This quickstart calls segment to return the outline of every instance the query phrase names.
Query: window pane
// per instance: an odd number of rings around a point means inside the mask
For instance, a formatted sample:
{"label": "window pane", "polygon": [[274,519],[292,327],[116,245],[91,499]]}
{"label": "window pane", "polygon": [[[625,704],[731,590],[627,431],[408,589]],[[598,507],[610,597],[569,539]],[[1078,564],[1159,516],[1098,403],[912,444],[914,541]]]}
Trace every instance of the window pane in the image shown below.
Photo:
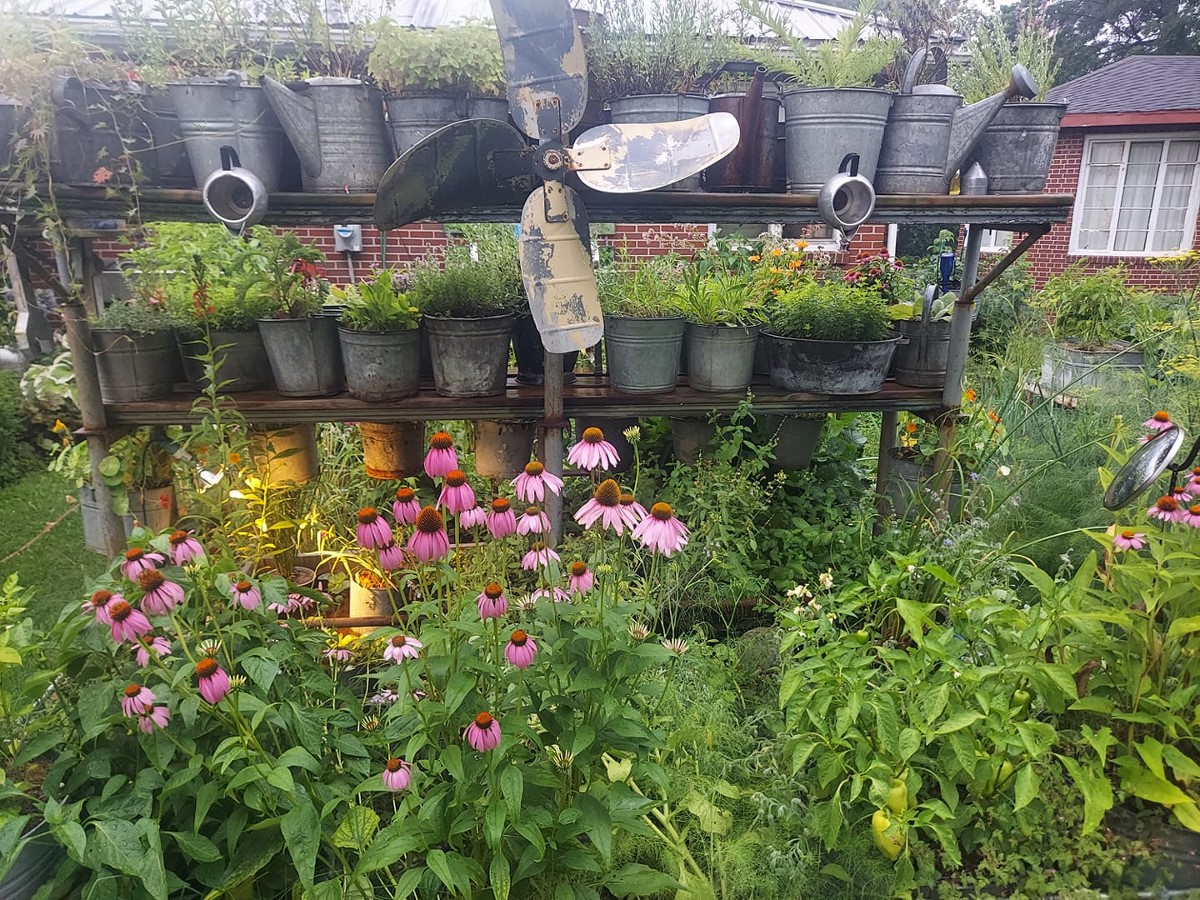
{"label": "window pane", "polygon": [[1183,141],[1175,140],[1170,143],[1167,158],[1167,163],[1195,163],[1200,153],[1200,141]]}
{"label": "window pane", "polygon": [[1159,175],[1159,165],[1163,152],[1163,142],[1131,142],[1126,168],[1124,187],[1121,197],[1121,208],[1118,212],[1113,247],[1116,252],[1143,252],[1147,247],[1151,217],[1154,204],[1156,183]]}

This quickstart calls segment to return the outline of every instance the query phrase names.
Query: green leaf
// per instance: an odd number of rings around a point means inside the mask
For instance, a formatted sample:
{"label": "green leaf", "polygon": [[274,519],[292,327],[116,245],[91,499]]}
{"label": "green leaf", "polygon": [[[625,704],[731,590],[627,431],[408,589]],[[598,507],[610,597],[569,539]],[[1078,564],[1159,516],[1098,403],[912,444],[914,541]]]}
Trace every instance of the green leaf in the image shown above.
{"label": "green leaf", "polygon": [[953,714],[932,733],[939,735],[945,735],[960,731],[983,719],[983,715],[977,711],[965,710],[960,710]]}
{"label": "green leaf", "polygon": [[1075,759],[1065,756],[1058,756],[1084,798],[1084,821],[1081,833],[1086,834],[1097,829],[1106,812],[1113,806],[1113,797],[1111,785],[1106,777],[1085,772]]}
{"label": "green leaf", "polygon": [[174,840],[184,854],[193,861],[203,863],[215,862],[221,859],[221,854],[218,848],[208,838],[194,832],[167,832]]}
{"label": "green leaf", "polygon": [[474,675],[460,670],[451,675],[446,688],[445,701],[446,712],[452,714],[459,708],[476,685],[476,679]]}
{"label": "green leaf", "polygon": [[139,829],[131,822],[120,820],[102,820],[94,823],[89,845],[94,848],[98,859],[103,863],[122,873],[136,876],[140,875],[145,854]]}
{"label": "green leaf", "polygon": [[790,668],[783,675],[780,686],[779,705],[780,710],[786,708],[793,695],[807,682],[807,673],[797,668]]}
{"label": "green leaf", "polygon": [[912,757],[920,748],[921,744],[921,736],[914,728],[906,727],[900,733],[896,745],[897,751],[900,756],[901,760],[906,761]]}
{"label": "green leaf", "polygon": [[1052,598],[1055,591],[1054,579],[1037,567],[1023,564],[1013,564],[1013,568],[1035,587],[1044,598]]}
{"label": "green leaf", "polygon": [[1161,804],[1181,804],[1194,802],[1187,794],[1165,779],[1159,777],[1148,771],[1138,769],[1136,773],[1122,779],[1121,787],[1142,799]]}
{"label": "green leaf", "polygon": [[596,734],[593,727],[583,722],[576,730],[571,746],[571,752],[574,756],[578,757],[594,742]]}
{"label": "green leaf", "polygon": [[489,866],[489,878],[494,900],[508,900],[511,888],[511,877],[509,864],[502,854],[496,853],[493,857]]}
{"label": "green leaf", "polygon": [[266,651],[256,651],[242,655],[239,661],[239,666],[254,683],[264,692],[268,691],[280,669],[279,663],[264,655]]}
{"label": "green leaf", "polygon": [[580,794],[575,797],[574,805],[581,813],[580,824],[605,861],[611,858],[613,828],[608,809],[590,794]]}
{"label": "green leaf", "polygon": [[520,821],[523,793],[524,778],[521,769],[515,766],[510,766],[501,773],[500,780],[500,788],[506,804],[509,820],[515,823]]}
{"label": "green leaf", "polygon": [[18,650],[10,646],[4,645],[0,647],[0,664],[5,665],[20,665],[22,661],[22,657]]}
{"label": "green leaf", "polygon": [[493,801],[488,803],[484,815],[484,834],[488,847],[495,851],[499,850],[504,835],[505,817],[505,804]]}
{"label": "green leaf", "polygon": [[727,834],[732,824],[732,813],[722,809],[706,797],[693,789],[684,798],[682,802],[684,807],[696,817],[702,830],[711,834]]}
{"label": "green leaf", "polygon": [[1200,615],[1180,618],[1173,621],[1168,630],[1168,636],[1171,638],[1177,638],[1182,635],[1194,633],[1200,631]]}
{"label": "green leaf", "polygon": [[277,766],[269,771],[266,778],[268,783],[282,791],[289,794],[293,793],[295,785],[293,777],[289,769],[283,766]]}
{"label": "green leaf", "polygon": [[380,816],[370,808],[355,805],[349,808],[345,817],[339,824],[331,839],[334,846],[346,849],[361,851],[367,847],[378,830]]}
{"label": "green leaf", "polygon": [[81,862],[86,849],[87,839],[82,825],[73,821],[67,821],[58,826],[55,826],[53,830],[57,839],[66,846],[72,858]]}
{"label": "green leaf", "polygon": [[220,891],[229,891],[246,881],[273,860],[282,848],[283,838],[279,832],[273,831],[244,832],[238,841],[233,857],[218,886]]}
{"label": "green leaf", "polygon": [[402,827],[393,825],[379,832],[361,856],[356,870],[365,874],[391,866],[398,862],[407,854],[424,847],[424,834],[408,826]]}
{"label": "green leaf", "polygon": [[465,780],[465,776],[463,767],[461,749],[457,744],[451,744],[442,750],[440,758],[442,763],[446,768],[450,775],[457,781],[461,782]]}
{"label": "green leaf", "polygon": [[306,888],[312,886],[315,872],[315,867],[322,837],[320,818],[312,802],[304,802],[291,808],[280,820],[280,827],[297,873],[302,883]]}
{"label": "green leaf", "polygon": [[602,884],[617,897],[646,896],[665,891],[682,890],[684,885],[665,873],[648,867],[642,864],[632,863],[623,866],[606,877]]}
{"label": "green leaf", "polygon": [[137,824],[148,845],[139,874],[147,893],[156,900],[167,900],[168,895],[167,878],[163,856],[159,824],[153,819],[147,817],[139,820]]}
{"label": "green leaf", "polygon": [[405,870],[396,883],[393,894],[394,900],[403,900],[415,893],[425,874],[427,868],[418,866]]}
{"label": "green leaf", "polygon": [[1014,781],[1014,812],[1024,808],[1037,797],[1037,777],[1031,762],[1022,767],[1016,774]]}

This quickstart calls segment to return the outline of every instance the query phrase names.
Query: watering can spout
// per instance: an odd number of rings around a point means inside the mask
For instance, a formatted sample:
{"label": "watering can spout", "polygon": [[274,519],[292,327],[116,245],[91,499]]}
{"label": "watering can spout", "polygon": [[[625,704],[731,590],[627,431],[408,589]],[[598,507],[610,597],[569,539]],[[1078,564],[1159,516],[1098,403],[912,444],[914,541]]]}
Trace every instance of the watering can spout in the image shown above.
{"label": "watering can spout", "polygon": [[944,177],[947,185],[982,137],[987,128],[1009,99],[1016,97],[1032,98],[1038,94],[1038,87],[1035,79],[1023,65],[1018,64],[1013,67],[1009,85],[1002,91],[981,101],[962,107],[955,112],[951,130],[948,159]]}
{"label": "watering can spout", "polygon": [[294,90],[265,75],[261,80],[264,93],[298,155],[305,175],[310,178],[317,178],[322,172],[322,161],[317,114],[313,100],[303,92],[309,85],[305,82],[299,82],[299,90]]}

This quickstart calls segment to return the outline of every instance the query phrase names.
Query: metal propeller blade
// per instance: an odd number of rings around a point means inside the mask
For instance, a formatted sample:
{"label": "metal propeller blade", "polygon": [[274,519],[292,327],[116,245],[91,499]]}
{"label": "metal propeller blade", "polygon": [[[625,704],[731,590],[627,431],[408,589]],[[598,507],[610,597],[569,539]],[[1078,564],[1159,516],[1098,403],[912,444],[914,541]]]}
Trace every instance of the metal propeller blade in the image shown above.
{"label": "metal propeller blade", "polygon": [[740,131],[736,118],[729,113],[719,112],[675,122],[640,124],[605,125],[587,130],[575,143],[571,152],[585,154],[589,151],[607,151],[611,156],[611,167],[601,169],[578,169],[577,174],[585,185],[599,191],[622,193],[647,191],[665,186],[699,172],[731,153],[738,146]]}
{"label": "metal propeller blade", "polygon": [[546,352],[561,353],[582,350],[597,343],[603,335],[603,321],[595,278],[588,249],[588,223],[586,213],[574,190],[558,182],[548,182],[528,196],[522,212],[520,246],[520,268],[531,310]]}
{"label": "metal propeller blade", "polygon": [[507,92],[511,115],[518,128],[535,141],[550,139],[564,140],[566,133],[581,120],[587,101],[586,59],[581,35],[575,23],[572,9],[565,0],[490,0],[500,39],[508,87]]}
{"label": "metal propeller blade", "polygon": [[529,146],[523,136],[508,123],[489,119],[473,119],[454,123],[430,134],[408,150],[388,168],[377,189],[373,214],[376,226],[384,231],[435,215],[444,210],[476,206],[502,205],[519,201],[533,188],[534,179],[524,155]]}

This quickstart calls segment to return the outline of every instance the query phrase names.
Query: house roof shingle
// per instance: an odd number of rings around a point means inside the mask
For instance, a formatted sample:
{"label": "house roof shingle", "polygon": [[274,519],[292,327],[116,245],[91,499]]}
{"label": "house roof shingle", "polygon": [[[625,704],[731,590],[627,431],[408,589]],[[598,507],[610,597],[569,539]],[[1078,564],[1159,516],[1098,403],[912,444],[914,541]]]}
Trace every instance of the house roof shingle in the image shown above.
{"label": "house roof shingle", "polygon": [[1051,89],[1046,100],[1068,102],[1067,115],[1138,113],[1180,110],[1200,110],[1200,56],[1161,56],[1135,55],[1123,59]]}

